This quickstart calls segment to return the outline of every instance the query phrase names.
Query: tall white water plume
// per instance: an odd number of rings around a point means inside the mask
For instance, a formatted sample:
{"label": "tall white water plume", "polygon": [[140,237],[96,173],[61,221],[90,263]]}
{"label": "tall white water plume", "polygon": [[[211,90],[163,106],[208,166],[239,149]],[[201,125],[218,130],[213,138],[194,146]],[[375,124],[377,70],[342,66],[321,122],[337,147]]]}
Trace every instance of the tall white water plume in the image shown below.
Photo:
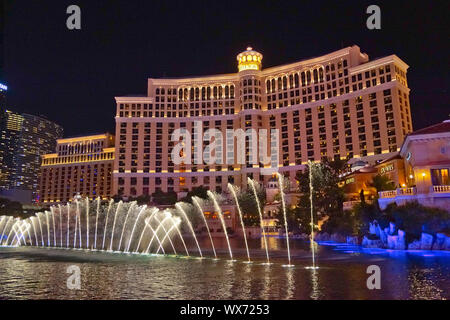
{"label": "tall white water plume", "polygon": [[36,240],[35,245],[38,246],[39,246],[39,242],[38,241],[36,229],[35,222],[35,217],[30,217],[30,221],[32,225],[35,238],[35,242]]}
{"label": "tall white water plume", "polygon": [[286,241],[288,256],[288,265],[286,266],[291,266],[291,258],[290,251],[289,236],[288,227],[287,216],[285,199],[284,192],[284,181],[283,176],[279,173],[277,173],[278,180],[279,184],[279,188],[281,196],[283,214],[284,218]]}
{"label": "tall white water plume", "polygon": [[62,222],[62,209],[61,205],[57,206],[59,207],[59,220],[60,236],[60,247],[63,247],[63,239]]}
{"label": "tall white water plume", "polygon": [[238,210],[239,218],[240,216],[240,221],[243,233],[244,240],[246,248],[248,260],[249,264],[251,262],[249,250],[247,240],[246,232],[244,223],[243,218],[243,216],[238,199],[236,192],[235,187],[229,183],[228,184],[228,188],[231,192],[235,200],[236,205]]}
{"label": "tall white water plume", "polygon": [[233,256],[231,247],[225,222],[221,208],[218,203],[215,195],[209,190],[208,189],[207,193],[211,200],[213,201],[215,209],[218,213],[226,239],[229,251],[230,258],[233,262]]}
{"label": "tall white water plume", "polygon": [[181,222],[181,219],[174,221],[176,220],[172,219],[172,223],[176,230],[178,235],[181,240],[185,250],[187,256],[188,256],[189,258],[190,254],[187,247],[184,239],[181,233],[179,226]]}
{"label": "tall white water plume", "polygon": [[99,196],[97,199],[96,220],[95,226],[94,243],[94,249],[97,249],[97,238],[98,224],[98,220],[100,208],[100,202],[101,198]]}
{"label": "tall white water plume", "polygon": [[49,223],[50,225],[49,220],[49,213],[47,210],[45,213],[47,229],[47,246],[50,247],[50,230]]}
{"label": "tall white water plume", "polygon": [[203,255],[199,244],[194,230],[192,224],[183,207],[181,203],[176,203],[176,207],[182,214],[185,219],[186,223],[187,223],[192,234],[199,251],[200,257],[203,257]]}
{"label": "tall white water plume", "polygon": [[[8,236],[7,242],[6,244],[11,246],[15,246],[15,240],[18,240],[20,232],[18,233],[16,229],[17,227],[18,229],[18,223],[19,225],[20,221],[21,220],[15,219],[15,221],[11,228],[10,232]],[[14,235],[12,239],[11,238],[11,234],[12,236],[14,232]]]}
{"label": "tall white water plume", "polygon": [[15,230],[16,225],[18,221],[18,219],[16,218],[14,219],[13,220],[13,224],[11,225],[10,232],[8,234],[6,241],[6,245],[8,245],[11,238],[11,236],[13,233],[14,232],[16,237],[17,234]]}
{"label": "tall white water plume", "polygon": [[51,207],[52,220],[53,228],[53,235],[54,243],[54,247],[56,247],[56,233],[55,220],[55,216],[54,207]]}
{"label": "tall white water plume", "polygon": [[211,242],[212,247],[215,259],[217,259],[217,255],[214,244],[209,227],[205,216],[202,208],[199,202],[199,201],[198,197],[195,197],[195,196],[191,198],[194,204],[198,209],[201,216],[206,227],[209,238]]}
{"label": "tall white water plume", "polygon": [[44,244],[43,231],[40,217],[44,214],[42,213],[38,213],[37,215],[37,219],[39,223],[40,232],[41,236],[42,247],[46,246]]}
{"label": "tall white water plume", "polygon": [[159,244],[159,248],[165,253],[165,251],[160,240],[158,236],[158,233],[164,223],[172,217],[167,213],[169,212],[165,212],[165,218],[161,221],[155,231],[151,225],[151,221],[147,218],[145,221],[145,223],[149,226],[153,233],[153,235],[151,239],[145,252],[145,253],[149,253],[150,249],[154,239],[156,238],[156,239]]}
{"label": "tall white water plume", "polygon": [[[146,231],[148,227],[147,223],[145,221],[147,220],[144,220],[144,227],[141,233],[141,235],[139,239],[138,243],[134,252],[137,253],[138,253],[140,246]],[[159,210],[156,208],[152,208],[150,212],[151,212],[149,217],[145,219],[149,219],[149,221],[151,221],[153,217]]]}
{"label": "tall white water plume", "polygon": [[[5,222],[6,218],[6,216],[2,216],[0,222],[0,228],[3,230],[4,230],[5,226],[2,224]],[[0,240],[0,244],[1,244],[3,237],[3,232],[2,230],[2,234]]]}
{"label": "tall white water plume", "polygon": [[112,248],[114,236],[115,227],[116,225],[117,215],[122,205],[122,201],[120,201],[117,206],[115,212],[114,218],[113,227],[111,231],[110,243],[110,247],[109,251],[112,251]]}
{"label": "tall white water plume", "polygon": [[[176,217],[172,220],[174,220],[172,227],[170,227],[161,241],[162,245],[163,245],[167,238],[171,243],[171,245],[174,251],[174,254],[177,255],[177,253],[175,247],[174,247],[170,237],[172,230],[176,228],[176,224],[182,223],[181,222],[181,220],[177,217]],[[160,248],[159,248],[156,253],[157,255],[159,252]],[[178,221],[176,220],[177,218],[178,220]]]}
{"label": "tall white water plume", "polygon": [[89,202],[89,198],[86,198],[86,248],[89,249],[89,231],[90,227],[89,220],[89,213],[90,209]]}
{"label": "tall white water plume", "polygon": [[[178,253],[172,240],[176,229],[189,257],[189,252],[183,237],[178,227],[181,221],[179,217],[174,216],[168,209],[163,212],[154,207],[149,209],[145,206],[138,206],[134,203],[124,208],[120,202],[115,209],[115,225],[111,231],[111,223],[102,218],[111,213],[114,202],[110,201],[109,206],[102,207],[99,199],[90,201],[79,198],[64,206],[52,206],[49,211],[36,213],[35,216],[25,219],[2,216],[0,218],[0,245],[17,246],[34,246],[54,248],[64,245],[63,239],[68,249],[74,249],[97,250],[100,246],[100,242],[102,219],[105,224],[104,235],[111,234],[111,241],[110,246],[115,247],[119,244],[118,252],[129,253],[137,243],[136,251],[146,252],[140,247],[146,231],[151,230],[148,249],[153,253],[161,251],[167,255],[164,246],[169,242],[174,254]],[[94,232],[93,221],[87,222],[89,213],[94,214],[91,210],[96,210],[96,232]],[[143,218],[150,212],[150,218],[143,224]],[[158,245],[155,249],[152,245],[156,241]],[[200,255],[202,255],[200,244],[198,244]],[[159,211],[161,220],[156,216]],[[121,240],[114,238],[120,235]],[[86,243],[81,240],[86,238]],[[59,211],[59,221],[57,216]]]}
{"label": "tall white water plume", "polygon": [[2,243],[4,238],[5,232],[7,228],[7,225],[12,221],[13,217],[11,215],[8,219],[5,217],[3,217],[5,221],[4,228],[3,226],[2,234],[0,239],[0,243]]}
{"label": "tall white water plume", "polygon": [[127,222],[128,218],[131,214],[132,210],[136,206],[136,202],[132,202],[129,208],[129,209],[126,214],[124,223],[123,224],[121,235],[117,251],[120,251],[121,246],[125,230],[125,229]]}
{"label": "tall white water plume", "polygon": [[75,217],[74,238],[73,248],[76,248],[77,235],[78,223],[79,207],[78,201],[76,201],[77,210],[76,211]]}
{"label": "tall white water plume", "polygon": [[70,228],[70,205],[68,202],[67,207],[67,234],[66,243],[66,247],[69,248],[69,244]]}
{"label": "tall white water plume", "polygon": [[[175,255],[177,254],[176,248],[175,247],[169,236],[170,244]],[[165,227],[163,223],[161,226],[165,235],[164,237],[166,237],[169,232]],[[187,255],[189,255],[186,246],[182,237],[181,233],[179,233],[184,245],[185,246]],[[158,217],[159,216],[154,216],[155,219],[158,224],[161,223],[161,222]],[[172,227],[176,227],[174,221],[173,217],[171,220],[172,222]],[[163,239],[161,242],[162,246],[164,242],[164,240]],[[156,253],[157,255],[159,252],[160,248],[159,248]],[[169,230],[172,229],[171,227]],[[178,228],[177,230],[179,230]]]}
{"label": "tall white water plume", "polygon": [[264,229],[263,221],[263,217],[260,203],[256,188],[252,179],[248,178],[248,182],[251,186],[253,191],[257,206],[260,218],[260,224],[261,232],[263,236],[264,244],[266,253],[267,263],[268,264],[270,264],[270,260],[268,250],[268,246],[266,237]]}
{"label": "tall white water plume", "polygon": [[315,258],[314,237],[314,226],[313,205],[313,168],[314,164],[310,161],[308,161],[309,171],[309,176],[310,196],[310,209],[311,229],[310,242],[311,246],[312,258],[312,268],[315,269],[317,268],[315,264]]}
{"label": "tall white water plume", "polygon": [[147,206],[145,204],[140,211],[135,221],[131,234],[129,238],[129,240],[127,248],[125,252],[129,252],[129,250],[133,237],[137,224],[139,220],[139,219],[145,210],[146,210]]}
{"label": "tall white water plume", "polygon": [[106,249],[105,248],[106,232],[107,230],[109,214],[111,210],[112,205],[114,202],[114,200],[112,198],[109,203],[107,211],[104,225],[103,229],[103,233],[102,250]]}

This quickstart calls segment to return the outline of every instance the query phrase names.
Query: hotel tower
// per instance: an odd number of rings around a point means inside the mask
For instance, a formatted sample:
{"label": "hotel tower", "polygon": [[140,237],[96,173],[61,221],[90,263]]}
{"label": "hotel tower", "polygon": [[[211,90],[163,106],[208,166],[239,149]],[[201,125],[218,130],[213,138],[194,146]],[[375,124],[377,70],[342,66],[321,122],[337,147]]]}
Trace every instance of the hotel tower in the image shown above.
{"label": "hotel tower", "polygon": [[[253,163],[250,151],[245,154],[246,163],[226,162],[227,152],[216,152],[215,157],[223,159],[222,163],[209,164],[205,161],[176,164],[172,158],[172,150],[178,142],[172,141],[171,136],[176,129],[183,129],[192,134],[192,139],[209,140],[203,135],[207,130],[215,128],[225,133],[229,129],[278,129],[278,161],[277,170],[289,179],[294,189],[296,172],[302,170],[308,160],[317,161],[324,157],[354,161],[361,159],[372,163],[390,156],[399,149],[406,135],[412,131],[412,124],[406,75],[408,65],[395,55],[388,56],[370,61],[368,55],[361,52],[359,46],[351,46],[322,56],[276,67],[262,68],[263,55],[251,48],[237,55],[238,73],[173,79],[148,79],[148,93],[144,96],[116,97],[116,143],[113,178],[114,194],[133,197],[158,191],[169,192],[174,191],[181,195],[197,186],[204,186],[212,190],[225,191],[228,182],[246,188],[247,176],[265,184],[271,179],[270,175],[263,174],[265,165]],[[192,158],[196,157],[210,142],[205,142],[191,146]],[[233,136],[223,138],[223,146],[235,143]]]}

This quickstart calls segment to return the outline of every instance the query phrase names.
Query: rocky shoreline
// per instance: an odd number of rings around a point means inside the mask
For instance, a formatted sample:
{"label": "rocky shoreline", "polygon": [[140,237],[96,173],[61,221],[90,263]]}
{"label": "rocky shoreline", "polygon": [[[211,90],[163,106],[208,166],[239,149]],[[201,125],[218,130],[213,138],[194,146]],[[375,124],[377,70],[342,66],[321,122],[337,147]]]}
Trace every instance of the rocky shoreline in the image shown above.
{"label": "rocky shoreline", "polygon": [[316,241],[331,241],[340,243],[344,243],[356,245],[361,245],[366,248],[378,248],[400,250],[441,250],[450,251],[450,237],[443,233],[437,233],[434,235],[428,233],[422,232],[420,240],[415,240],[409,243],[406,240],[405,233],[403,230],[395,228],[395,224],[391,223],[389,227],[382,230],[378,224],[375,223],[370,225],[369,234],[362,237],[344,235],[336,233],[331,234],[325,233],[318,233],[314,236]]}

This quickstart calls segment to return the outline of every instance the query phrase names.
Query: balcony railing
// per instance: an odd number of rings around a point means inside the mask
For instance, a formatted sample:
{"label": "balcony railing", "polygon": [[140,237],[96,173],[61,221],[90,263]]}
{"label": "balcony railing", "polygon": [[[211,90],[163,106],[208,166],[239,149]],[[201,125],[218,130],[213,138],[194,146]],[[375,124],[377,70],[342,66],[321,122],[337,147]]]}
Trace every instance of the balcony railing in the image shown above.
{"label": "balcony railing", "polygon": [[450,193],[450,185],[440,185],[436,186],[432,186],[430,192],[437,193]]}
{"label": "balcony railing", "polygon": [[379,197],[382,198],[395,198],[397,194],[397,191],[395,190],[391,190],[389,191],[385,191],[379,192]]}
{"label": "balcony railing", "polygon": [[399,188],[395,190],[394,190],[379,192],[379,197],[382,198],[394,198],[397,196],[407,196],[416,195],[417,193],[417,191],[415,187],[412,187],[408,188]]}
{"label": "balcony railing", "polygon": [[414,195],[418,192],[416,192],[416,188],[415,187],[411,187],[409,188],[398,188],[397,191],[397,195]]}

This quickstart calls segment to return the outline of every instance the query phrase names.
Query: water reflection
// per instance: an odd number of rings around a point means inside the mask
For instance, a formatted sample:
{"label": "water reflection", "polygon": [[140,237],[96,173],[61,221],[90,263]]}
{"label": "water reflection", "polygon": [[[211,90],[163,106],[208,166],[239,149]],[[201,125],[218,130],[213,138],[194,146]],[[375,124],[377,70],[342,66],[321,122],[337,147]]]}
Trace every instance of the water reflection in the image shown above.
{"label": "water reflection", "polygon": [[[245,299],[442,299],[449,298],[450,278],[450,255],[437,254],[431,257],[416,254],[383,252],[379,254],[367,254],[357,248],[336,251],[329,247],[318,247],[319,270],[304,268],[311,265],[311,253],[303,248],[305,244],[293,243],[293,268],[282,267],[287,261],[281,238],[278,250],[272,250],[271,255],[272,266],[262,265],[265,260],[265,252],[259,248],[260,242],[257,238],[252,244],[256,262],[246,265],[246,253],[237,251],[238,261],[230,263],[224,249],[221,260],[148,256],[114,254],[98,252],[92,253],[81,251],[22,248],[0,248],[0,298],[7,299]],[[382,290],[368,290],[366,286],[367,275],[366,268],[373,264],[379,265],[382,271]],[[80,266],[82,275],[81,291],[67,290],[67,267],[74,264]],[[350,254],[343,251],[355,251]]]}
{"label": "water reflection", "polygon": [[294,272],[295,272],[294,268],[289,267],[287,268],[286,269],[286,278],[287,282],[286,289],[286,300],[294,299],[295,289],[295,281]]}
{"label": "water reflection", "polygon": [[413,268],[410,273],[408,277],[408,282],[410,287],[409,290],[411,294],[411,299],[424,299],[428,300],[443,299],[443,290],[438,287],[433,278],[435,277],[440,278],[442,275],[435,273],[429,269],[423,269]]}
{"label": "water reflection", "polygon": [[316,300],[320,299],[321,298],[321,294],[319,288],[319,275],[318,277],[319,270],[317,269],[309,269],[311,273],[311,282],[312,290],[310,296],[311,299]]}

